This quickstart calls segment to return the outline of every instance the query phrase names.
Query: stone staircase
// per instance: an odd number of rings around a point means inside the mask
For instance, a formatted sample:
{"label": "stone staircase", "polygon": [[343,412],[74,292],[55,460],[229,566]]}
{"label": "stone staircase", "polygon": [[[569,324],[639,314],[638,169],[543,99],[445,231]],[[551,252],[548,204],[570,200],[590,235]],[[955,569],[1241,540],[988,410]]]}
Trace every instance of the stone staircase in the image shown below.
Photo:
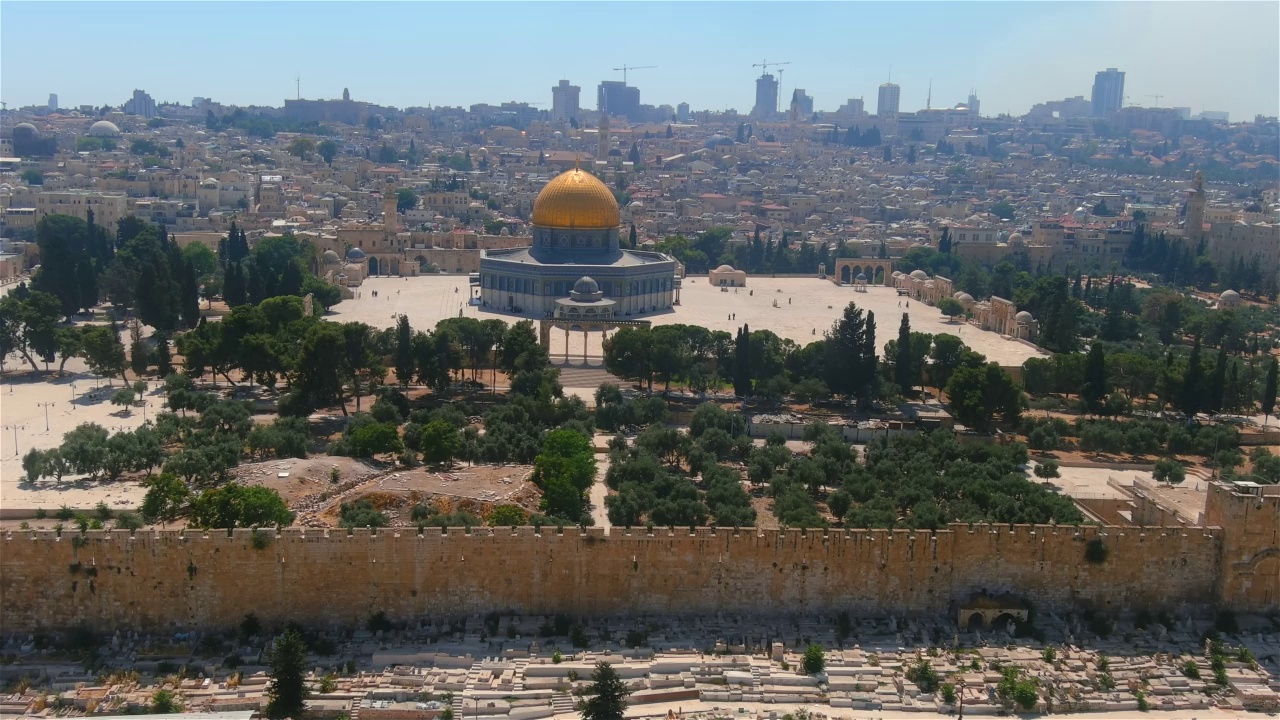
{"label": "stone staircase", "polygon": [[521,659],[516,661],[514,667],[515,673],[513,679],[513,692],[523,692],[525,688],[525,672],[526,668],[529,663],[528,659]]}
{"label": "stone staircase", "polygon": [[759,667],[753,664],[750,669],[752,677],[752,682],[751,687],[753,691],[757,691],[761,689],[763,685],[761,677],[762,677],[761,671]]}
{"label": "stone staircase", "polygon": [[557,693],[552,696],[552,707],[554,715],[571,714],[575,712],[575,700],[571,694]]}

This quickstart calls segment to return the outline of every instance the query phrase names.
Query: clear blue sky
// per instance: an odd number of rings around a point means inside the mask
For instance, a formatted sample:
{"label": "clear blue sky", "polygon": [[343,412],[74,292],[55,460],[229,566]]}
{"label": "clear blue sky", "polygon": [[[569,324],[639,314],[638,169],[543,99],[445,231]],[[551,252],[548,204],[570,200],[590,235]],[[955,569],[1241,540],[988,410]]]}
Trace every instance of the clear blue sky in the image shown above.
{"label": "clear blue sky", "polygon": [[817,109],[833,110],[848,98],[862,96],[873,113],[877,87],[890,73],[902,87],[902,109],[923,108],[931,79],[934,107],[959,103],[976,87],[984,114],[1023,113],[1035,102],[1089,94],[1094,72],[1111,66],[1127,71],[1126,92],[1135,104],[1174,106],[1230,111],[1233,120],[1280,113],[1280,2],[1008,3],[854,2],[573,3],[316,2],[20,2],[0,1],[0,97],[12,107],[43,102],[55,91],[63,105],[123,103],[135,87],[147,90],[156,100],[189,103],[195,95],[230,104],[277,104],[294,95],[294,73],[300,74],[303,97],[334,98],[348,86],[354,98],[389,105],[461,105],[512,100],[550,104],[550,87],[562,76],[583,88],[582,106],[594,107],[597,82],[622,77],[611,69],[625,64],[660,66],[630,75],[646,104],[689,102],[694,109],[750,109],[760,59],[791,61],[783,76],[784,95],[799,86],[815,97]]}

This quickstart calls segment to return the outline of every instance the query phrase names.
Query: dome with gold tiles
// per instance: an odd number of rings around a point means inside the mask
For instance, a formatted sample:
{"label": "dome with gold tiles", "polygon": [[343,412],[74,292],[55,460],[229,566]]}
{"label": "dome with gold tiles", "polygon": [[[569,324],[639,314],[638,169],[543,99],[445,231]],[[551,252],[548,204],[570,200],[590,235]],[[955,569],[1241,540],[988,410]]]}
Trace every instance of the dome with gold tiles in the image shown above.
{"label": "dome with gold tiles", "polygon": [[532,222],[534,226],[546,228],[599,229],[617,229],[621,223],[619,207],[612,193],[605,184],[588,172],[576,168],[560,174],[550,181],[540,192],[533,205]]}

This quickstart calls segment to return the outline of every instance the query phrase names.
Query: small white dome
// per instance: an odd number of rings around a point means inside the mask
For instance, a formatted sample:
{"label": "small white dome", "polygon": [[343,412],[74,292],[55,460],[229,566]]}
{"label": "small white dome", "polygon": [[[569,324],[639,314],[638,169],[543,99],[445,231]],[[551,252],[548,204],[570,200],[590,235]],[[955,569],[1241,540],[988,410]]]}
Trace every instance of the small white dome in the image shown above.
{"label": "small white dome", "polygon": [[922,270],[918,269],[911,272],[910,275],[913,278],[923,280],[927,279],[928,277],[927,273]]}
{"label": "small white dome", "polygon": [[1015,320],[1019,323],[1031,323],[1034,319],[1032,314],[1024,310],[1019,312],[1015,316]]}
{"label": "small white dome", "polygon": [[1238,301],[1240,297],[1239,293],[1233,290],[1229,289],[1224,291],[1220,294],[1220,299],[1226,301]]}
{"label": "small white dome", "polygon": [[733,272],[734,268],[727,264],[723,264],[715,269],[716,272]]}

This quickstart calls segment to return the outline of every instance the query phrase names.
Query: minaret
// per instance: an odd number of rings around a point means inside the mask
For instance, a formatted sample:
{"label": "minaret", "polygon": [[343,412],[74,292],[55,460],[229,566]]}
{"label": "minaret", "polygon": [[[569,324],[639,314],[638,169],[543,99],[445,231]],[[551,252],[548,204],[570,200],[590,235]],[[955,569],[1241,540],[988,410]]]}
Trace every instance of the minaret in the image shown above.
{"label": "minaret", "polygon": [[609,118],[607,108],[601,110],[601,117],[598,126],[598,144],[596,161],[607,162],[610,142],[610,133]]}
{"label": "minaret", "polygon": [[1200,170],[1195,173],[1192,189],[1187,201],[1186,220],[1184,234],[1189,242],[1198,242],[1202,239],[1206,197],[1203,185],[1203,175]]}
{"label": "minaret", "polygon": [[389,182],[384,186],[383,197],[384,219],[384,231],[388,233],[394,234],[399,232],[398,211],[397,213],[398,199],[397,189],[394,182]]}

